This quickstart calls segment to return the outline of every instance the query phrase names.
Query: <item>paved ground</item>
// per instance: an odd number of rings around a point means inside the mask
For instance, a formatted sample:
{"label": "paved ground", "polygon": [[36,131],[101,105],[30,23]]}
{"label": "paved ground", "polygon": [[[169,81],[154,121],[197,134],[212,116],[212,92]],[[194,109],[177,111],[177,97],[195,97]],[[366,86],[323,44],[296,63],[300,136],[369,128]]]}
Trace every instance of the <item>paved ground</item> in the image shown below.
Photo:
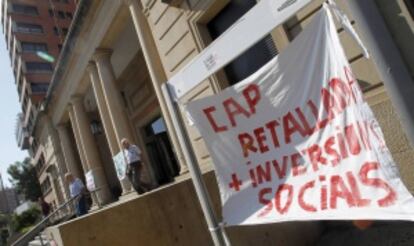
{"label": "paved ground", "polygon": [[404,222],[386,222],[378,223],[378,222],[369,229],[362,231],[355,228],[349,223],[339,223],[328,228],[322,236],[317,246],[414,246],[414,223]]}

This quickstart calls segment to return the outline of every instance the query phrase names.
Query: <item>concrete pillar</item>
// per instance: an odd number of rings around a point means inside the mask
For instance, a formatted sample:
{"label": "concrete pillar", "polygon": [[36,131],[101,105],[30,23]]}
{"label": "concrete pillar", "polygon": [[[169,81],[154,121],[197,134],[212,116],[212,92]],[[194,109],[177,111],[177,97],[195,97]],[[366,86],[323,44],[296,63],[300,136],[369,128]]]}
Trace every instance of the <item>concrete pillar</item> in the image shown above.
{"label": "concrete pillar", "polygon": [[64,203],[63,191],[61,189],[59,182],[59,177],[56,169],[48,173],[48,178],[52,187],[53,192],[54,191],[56,199],[57,199],[57,206]]}
{"label": "concrete pillar", "polygon": [[120,151],[119,146],[114,130],[106,103],[97,69],[95,62],[90,62],[87,67],[87,68],[95,97],[102,122],[105,132],[106,137],[108,141],[109,146],[112,156],[116,155]]}
{"label": "concrete pillar", "polygon": [[110,60],[112,50],[108,49],[97,49],[93,57],[96,64],[102,87],[103,94],[107,105],[111,121],[114,128],[116,138],[119,146],[120,146],[120,140],[123,138],[127,138],[133,142],[136,140],[130,128],[127,117],[122,100],[121,95],[116,85],[116,80]]}
{"label": "concrete pillar", "polygon": [[90,121],[88,116],[84,108],[82,98],[78,97],[73,97],[71,101],[73,107],[73,111],[75,119],[77,123],[81,145],[84,153],[84,157],[88,171],[92,171],[94,178],[96,188],[99,189],[96,193],[98,199],[100,204],[105,204],[111,201],[111,196],[105,175],[103,167],[98,150],[95,140],[90,128]]}
{"label": "concrete pillar", "polygon": [[66,163],[62,152],[63,150],[61,146],[61,142],[58,133],[49,117],[48,119],[49,129],[49,134],[51,138],[54,151],[54,153],[56,160],[57,167],[56,171],[56,175],[55,179],[57,180],[58,186],[59,187],[62,194],[62,200],[59,201],[59,204],[63,204],[66,200],[70,199],[70,193],[67,185],[66,184],[64,177],[66,172],[68,171]]}
{"label": "concrete pillar", "polygon": [[[90,62],[87,68],[91,82],[97,104],[99,112],[103,125],[111,153],[111,156],[114,156],[119,153],[120,149],[119,141],[116,135],[114,126],[112,122],[111,117],[104,94],[100,78],[98,72],[96,64],[94,62]],[[127,179],[119,180],[122,188],[123,194],[127,193],[131,190],[131,186]]]}
{"label": "concrete pillar", "polygon": [[[83,173],[81,173],[82,177],[84,172],[85,174],[89,169],[86,163],[86,161],[85,156],[80,137],[79,129],[78,124],[76,120],[72,105],[70,105],[68,109],[69,115],[73,131],[75,137],[75,141],[76,143],[79,156],[80,156],[82,169]],[[80,178],[81,176],[79,176],[79,177]]]}
{"label": "concrete pillar", "polygon": [[[116,81],[112,66],[110,62],[110,58],[112,51],[108,49],[97,49],[93,57],[96,64],[97,69],[101,84],[103,94],[114,131],[116,140],[120,150],[123,149],[119,141],[123,138],[127,138],[134,143],[136,139],[129,125],[127,115],[125,111],[121,96],[118,89],[116,85]],[[130,182],[126,179],[120,181],[123,189],[123,194],[127,193],[131,191],[131,186]]]}
{"label": "concrete pillar", "polygon": [[61,147],[65,161],[66,165],[66,169],[75,176],[77,177],[81,177],[82,175],[82,170],[79,169],[79,166],[75,156],[75,151],[73,148],[67,126],[64,124],[60,124],[57,126],[57,130],[60,140]]}
{"label": "concrete pillar", "polygon": [[128,5],[134,24],[143,54],[156,95],[159,102],[163,117],[171,140],[174,147],[177,158],[180,165],[180,174],[188,173],[188,168],[186,164],[173,126],[171,120],[161,89],[161,85],[167,81],[167,79],[153,38],[152,33],[146,18],[143,13],[138,0],[123,0]]}

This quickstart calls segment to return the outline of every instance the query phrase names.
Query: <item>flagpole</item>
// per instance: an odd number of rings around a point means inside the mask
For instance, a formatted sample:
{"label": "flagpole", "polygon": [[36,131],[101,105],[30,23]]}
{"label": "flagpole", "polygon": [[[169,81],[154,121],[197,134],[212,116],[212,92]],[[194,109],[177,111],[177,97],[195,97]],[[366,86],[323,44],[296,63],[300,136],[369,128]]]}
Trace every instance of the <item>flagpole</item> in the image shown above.
{"label": "flagpole", "polygon": [[414,85],[411,76],[391,35],[387,29],[386,25],[379,11],[377,4],[372,0],[346,0],[345,2],[348,6],[355,20],[357,25],[361,31],[360,33],[378,71],[393,105],[398,114],[405,133],[410,142],[412,147],[414,147],[414,110],[411,109],[414,105]]}
{"label": "flagpole", "polygon": [[230,243],[223,228],[219,223],[213,208],[212,203],[205,184],[202,174],[191,146],[184,132],[184,128],[180,119],[178,116],[178,110],[177,106],[172,99],[171,93],[166,83],[162,85],[162,92],[164,96],[169,113],[170,111],[171,118],[179,143],[182,147],[183,154],[189,170],[195,189],[197,195],[209,229],[212,238],[215,246],[229,246]]}

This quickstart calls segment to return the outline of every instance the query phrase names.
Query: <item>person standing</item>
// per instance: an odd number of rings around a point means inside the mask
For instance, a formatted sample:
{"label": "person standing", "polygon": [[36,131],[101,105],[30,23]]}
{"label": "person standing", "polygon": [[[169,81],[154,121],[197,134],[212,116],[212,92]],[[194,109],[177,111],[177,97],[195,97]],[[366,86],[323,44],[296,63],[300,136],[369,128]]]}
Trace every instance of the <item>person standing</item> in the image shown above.
{"label": "person standing", "polygon": [[125,138],[121,140],[121,144],[123,148],[126,159],[127,165],[126,170],[126,174],[132,185],[135,191],[139,194],[143,194],[151,189],[150,185],[146,183],[141,181],[142,166],[142,162],[141,151],[138,146],[131,144],[128,139]]}
{"label": "person standing", "polygon": [[50,204],[45,201],[43,197],[39,197],[38,202],[38,203],[41,208],[43,216],[43,218],[46,218],[50,213],[51,208]]}
{"label": "person standing", "polygon": [[75,177],[70,173],[66,173],[65,176],[66,181],[69,185],[70,194],[71,198],[75,198],[76,213],[78,217],[87,214],[87,202],[85,194],[86,194],[86,189],[83,183],[79,178]]}

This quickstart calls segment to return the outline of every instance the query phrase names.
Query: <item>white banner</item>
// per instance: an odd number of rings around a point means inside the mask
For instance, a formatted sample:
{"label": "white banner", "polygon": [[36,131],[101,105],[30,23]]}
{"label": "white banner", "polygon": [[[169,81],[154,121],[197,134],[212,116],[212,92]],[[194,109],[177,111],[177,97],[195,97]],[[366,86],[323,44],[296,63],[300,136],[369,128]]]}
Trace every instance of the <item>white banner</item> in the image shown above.
{"label": "white banner", "polygon": [[374,116],[363,99],[362,94],[341,46],[330,12],[324,7],[298,37],[278,56],[248,78],[218,94],[189,103],[187,109],[204,139],[213,160],[221,195],[224,222],[228,225],[243,225],[298,220],[356,220],[361,219],[414,220],[414,200],[400,179],[398,171],[385,144],[382,133]]}

